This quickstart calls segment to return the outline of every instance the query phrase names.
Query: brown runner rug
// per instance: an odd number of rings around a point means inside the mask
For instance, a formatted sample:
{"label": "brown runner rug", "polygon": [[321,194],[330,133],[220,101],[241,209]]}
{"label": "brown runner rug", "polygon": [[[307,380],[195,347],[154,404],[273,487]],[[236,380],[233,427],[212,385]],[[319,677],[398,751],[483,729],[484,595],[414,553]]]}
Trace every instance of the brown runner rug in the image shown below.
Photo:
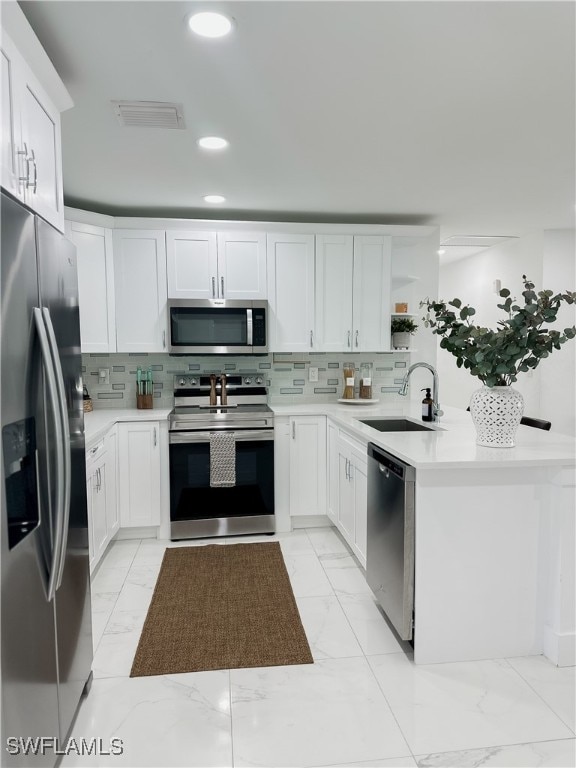
{"label": "brown runner rug", "polygon": [[170,548],[166,550],[131,671],[131,677],[180,673],[207,670],[314,663],[300,618],[279,543],[263,543],[211,545]]}

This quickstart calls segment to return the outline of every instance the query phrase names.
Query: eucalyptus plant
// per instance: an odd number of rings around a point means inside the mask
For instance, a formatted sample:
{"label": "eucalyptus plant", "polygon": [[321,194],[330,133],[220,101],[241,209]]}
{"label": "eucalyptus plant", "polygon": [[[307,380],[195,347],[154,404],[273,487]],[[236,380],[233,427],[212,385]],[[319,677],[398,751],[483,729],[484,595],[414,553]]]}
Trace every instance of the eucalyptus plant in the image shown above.
{"label": "eucalyptus plant", "polygon": [[576,301],[576,292],[568,291],[554,294],[551,290],[535,291],[535,285],[523,275],[523,302],[511,297],[511,292],[504,287],[498,294],[504,301],[496,306],[507,314],[507,319],[498,321],[496,331],[470,322],[477,310],[456,298],[449,302],[425,299],[419,305],[427,308],[427,314],[423,319],[425,327],[431,327],[433,333],[441,336],[440,347],[447,350],[456,357],[456,366],[466,368],[488,387],[509,385],[517,380],[518,373],[535,369],[541,361],[567,341],[576,337],[576,326],[565,328],[562,332],[542,327],[556,321],[558,311],[562,303],[573,305]]}

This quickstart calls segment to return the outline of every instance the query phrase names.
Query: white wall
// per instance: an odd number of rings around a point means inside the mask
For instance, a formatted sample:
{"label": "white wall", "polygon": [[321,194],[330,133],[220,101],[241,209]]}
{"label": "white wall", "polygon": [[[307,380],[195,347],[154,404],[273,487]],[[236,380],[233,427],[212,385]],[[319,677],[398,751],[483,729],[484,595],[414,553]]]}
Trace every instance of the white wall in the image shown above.
{"label": "white wall", "polygon": [[[424,312],[419,306],[420,301],[428,297],[437,297],[439,288],[439,259],[437,252],[439,245],[438,231],[430,236],[422,238],[393,238],[392,261],[392,312],[396,302],[408,302],[408,313],[418,315],[415,319],[419,327],[414,337],[413,345],[417,351],[406,357],[408,365],[422,361],[437,366],[437,347],[436,338],[423,324],[422,319]],[[429,372],[424,369],[418,369],[412,374],[410,382],[410,399],[421,401],[425,394],[419,390],[424,387],[432,387],[432,378]],[[413,282],[407,282],[399,277],[407,275],[417,277]]]}
{"label": "white wall", "polygon": [[[498,245],[462,260],[440,265],[439,296],[446,301],[456,297],[477,309],[475,320],[479,324],[494,328],[503,315],[496,305],[502,300],[494,293],[493,282],[497,279],[517,297],[523,289],[522,275],[526,274],[539,290],[545,289],[558,290],[576,290],[574,238],[574,230],[552,230],[536,232]],[[525,397],[525,415],[551,420],[554,431],[575,435],[574,408],[576,383],[575,354],[576,341],[572,340],[541,363],[535,371],[521,374],[515,386]],[[438,368],[441,385],[441,403],[466,409],[473,391],[481,385],[481,381],[464,369],[456,369],[456,358],[444,350],[438,349]],[[574,323],[574,307],[562,309],[562,321],[554,326],[559,330]]]}
{"label": "white wall", "polygon": [[[551,420],[553,430],[576,436],[576,339],[566,342],[559,352],[555,351],[550,358],[543,361],[539,367],[540,375],[541,397],[540,402],[542,418]],[[543,286],[556,292],[576,289],[576,232],[572,230],[549,230],[544,232],[543,269]],[[576,305],[561,307],[554,329],[560,330],[576,324]]]}

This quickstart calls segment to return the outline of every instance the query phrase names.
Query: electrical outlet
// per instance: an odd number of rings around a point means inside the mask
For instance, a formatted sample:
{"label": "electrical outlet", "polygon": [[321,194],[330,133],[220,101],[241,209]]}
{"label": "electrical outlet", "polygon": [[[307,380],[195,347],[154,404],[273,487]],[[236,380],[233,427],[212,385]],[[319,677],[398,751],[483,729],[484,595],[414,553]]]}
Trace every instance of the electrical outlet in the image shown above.
{"label": "electrical outlet", "polygon": [[100,368],[98,374],[98,384],[110,384],[110,368]]}
{"label": "electrical outlet", "polygon": [[309,381],[312,382],[318,382],[318,368],[316,367],[309,367]]}

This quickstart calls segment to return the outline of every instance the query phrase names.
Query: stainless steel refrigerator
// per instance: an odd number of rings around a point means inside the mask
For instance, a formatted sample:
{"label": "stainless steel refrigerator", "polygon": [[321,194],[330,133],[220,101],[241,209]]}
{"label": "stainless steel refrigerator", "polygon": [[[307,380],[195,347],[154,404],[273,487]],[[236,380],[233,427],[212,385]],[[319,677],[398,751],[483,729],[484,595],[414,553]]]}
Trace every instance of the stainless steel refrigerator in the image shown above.
{"label": "stainless steel refrigerator", "polygon": [[1,615],[2,765],[53,766],[58,759],[53,748],[44,749],[45,754],[24,754],[14,746],[16,738],[54,737],[64,743],[82,696],[91,682],[92,648],[80,334],[75,248],[63,235],[3,192],[1,199],[1,503]]}

